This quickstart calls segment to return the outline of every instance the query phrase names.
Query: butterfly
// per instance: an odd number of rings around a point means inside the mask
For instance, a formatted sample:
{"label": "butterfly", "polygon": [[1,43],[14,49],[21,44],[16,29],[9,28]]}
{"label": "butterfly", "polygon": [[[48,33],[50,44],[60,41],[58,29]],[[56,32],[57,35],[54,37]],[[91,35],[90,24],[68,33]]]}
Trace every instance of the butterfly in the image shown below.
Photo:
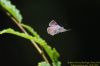
{"label": "butterfly", "polygon": [[60,33],[68,31],[68,30],[63,27],[60,26],[55,20],[51,20],[50,24],[49,22],[49,27],[47,29],[47,33],[53,36]]}

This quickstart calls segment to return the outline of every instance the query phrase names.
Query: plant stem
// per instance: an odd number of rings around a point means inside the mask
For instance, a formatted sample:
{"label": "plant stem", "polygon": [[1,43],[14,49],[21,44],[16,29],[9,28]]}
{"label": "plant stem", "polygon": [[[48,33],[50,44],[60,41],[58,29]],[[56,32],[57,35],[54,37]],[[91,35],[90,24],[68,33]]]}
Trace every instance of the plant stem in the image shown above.
{"label": "plant stem", "polygon": [[[45,53],[42,51],[44,50],[41,50],[39,46],[33,41],[35,40],[30,40],[31,42],[40,54],[47,63],[49,63],[49,62],[46,56],[45,57]],[[22,27],[20,22],[19,22],[7,12],[6,13],[14,22],[21,30],[23,32],[26,34],[28,34],[26,30]]]}

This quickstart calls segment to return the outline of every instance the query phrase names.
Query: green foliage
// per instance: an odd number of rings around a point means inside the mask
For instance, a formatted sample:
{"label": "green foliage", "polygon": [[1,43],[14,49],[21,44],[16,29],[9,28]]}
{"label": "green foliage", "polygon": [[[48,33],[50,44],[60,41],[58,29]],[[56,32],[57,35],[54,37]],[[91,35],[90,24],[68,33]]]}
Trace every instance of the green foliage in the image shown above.
{"label": "green foliage", "polygon": [[[19,23],[21,27],[26,31],[27,29],[28,32],[27,33],[16,31],[15,30],[11,28],[5,29],[1,31],[0,30],[0,34],[8,33],[11,34],[21,37],[27,39],[31,41],[32,40],[36,43],[40,45],[42,48],[43,46],[43,48],[48,55],[52,61],[52,65],[55,66],[61,66],[61,63],[58,59],[60,55],[59,54],[55,48],[50,47],[46,41],[40,37],[40,36],[33,28],[28,25],[21,23],[20,22],[22,21],[22,17],[18,9],[17,10],[15,6],[11,4],[10,0],[0,0],[0,7],[1,5],[3,9],[10,15],[12,15],[9,17],[13,18],[12,17],[18,21],[18,25]],[[38,66],[51,66],[48,62],[47,64],[44,60],[44,62],[40,62],[39,61]],[[28,33],[29,32],[33,35],[29,35]]]}
{"label": "green foliage", "polygon": [[33,28],[27,25],[23,24],[21,25],[25,28],[35,37],[34,40],[35,41],[43,47],[53,62],[59,61],[58,60],[59,56],[60,56],[58,52],[57,52],[55,48],[52,49],[48,44],[47,46],[47,42],[40,37],[39,34],[37,34],[36,30],[35,32]]}
{"label": "green foliage", "polygon": [[57,60],[58,62],[59,54],[54,47],[53,50],[50,46],[46,45],[43,46],[43,47],[51,59],[53,63],[54,61],[56,63]]}
{"label": "green foliage", "polygon": [[10,0],[0,0],[0,5],[4,10],[8,11],[8,13],[12,16],[19,22],[23,21],[22,20],[22,17],[19,10],[14,6],[16,5],[11,4]]}
{"label": "green foliage", "polygon": [[39,61],[38,66],[52,66],[48,63],[44,62],[40,62]]}
{"label": "green foliage", "polygon": [[[44,60],[44,62],[40,62],[39,61],[38,66],[51,66],[48,62],[47,64]],[[52,63],[52,66],[61,66],[61,62],[58,61],[55,65],[55,63]]]}
{"label": "green foliage", "polygon": [[31,36],[24,33],[19,32],[14,30],[10,28],[6,29],[5,29],[1,31],[0,30],[0,34],[2,34],[7,33],[16,35],[22,37],[26,39],[33,40],[35,38]]}
{"label": "green foliage", "polygon": [[[46,41],[39,37],[38,38],[34,36],[34,37],[30,35],[16,31],[10,28],[6,29],[5,29],[1,31],[0,30],[0,34],[8,33],[16,35],[29,40],[33,40],[37,43],[42,46],[49,56],[54,63],[56,63],[57,62],[59,57],[59,54],[54,47],[53,49],[48,45],[47,45]],[[34,32],[36,33],[35,30]],[[39,36],[38,33],[37,35]],[[28,26],[27,24],[26,26]],[[31,30],[33,30],[32,28]],[[29,27],[30,27],[30,26],[29,25]],[[33,32],[33,34],[34,34],[34,33]]]}
{"label": "green foliage", "polygon": [[57,63],[53,63],[53,66],[61,66],[61,62],[59,61],[55,62]]}
{"label": "green foliage", "polygon": [[35,30],[31,27],[25,24],[21,23],[21,25],[25,28],[34,36],[38,38],[40,38],[40,37]]}

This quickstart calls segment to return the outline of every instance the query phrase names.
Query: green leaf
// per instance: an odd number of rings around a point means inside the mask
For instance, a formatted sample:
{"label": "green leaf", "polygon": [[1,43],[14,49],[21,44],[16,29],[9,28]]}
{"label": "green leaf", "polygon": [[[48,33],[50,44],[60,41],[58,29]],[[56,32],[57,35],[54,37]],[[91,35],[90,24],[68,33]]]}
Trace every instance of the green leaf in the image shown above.
{"label": "green leaf", "polygon": [[9,13],[7,14],[9,14],[15,18],[18,22],[22,22],[22,15],[21,15],[19,10],[14,6],[16,5],[11,4],[10,0],[0,0],[0,6],[3,6],[1,7]]}
{"label": "green leaf", "polygon": [[55,48],[53,48],[52,52],[53,50],[53,58],[55,62],[57,62],[60,55],[59,54]]}
{"label": "green leaf", "polygon": [[47,42],[41,38],[37,32],[31,27],[29,25],[21,24],[24,28],[26,28],[34,37],[35,35],[34,41],[41,45],[45,50],[51,59],[51,60],[56,62],[58,59],[60,55],[59,54],[55,48],[52,49],[48,44],[47,46]]}
{"label": "green leaf", "polygon": [[38,66],[52,66],[48,63],[44,62],[40,62],[39,61]]}
{"label": "green leaf", "polygon": [[61,62],[59,61],[55,63],[53,63],[53,66],[61,66]]}
{"label": "green leaf", "polygon": [[37,43],[42,46],[45,44],[45,41],[37,38],[38,37],[34,37],[30,35],[16,31],[14,29],[8,28],[9,29],[5,29],[1,31],[0,30],[0,34],[9,33],[10,34],[17,35],[18,36],[29,40],[33,40]]}
{"label": "green leaf", "polygon": [[38,44],[42,45],[42,46],[47,44],[45,40],[42,39],[39,35],[31,26],[24,24],[21,23],[22,26],[29,31],[32,35],[33,37],[34,35],[34,42],[35,40]]}
{"label": "green leaf", "polygon": [[24,28],[25,28],[34,36],[35,36],[34,40],[39,44],[42,45],[42,46],[45,50],[51,59],[53,61],[57,61],[60,55],[59,54],[54,47],[53,50],[48,44],[47,46],[47,42],[41,38],[37,32],[31,27],[29,25],[21,24]]}
{"label": "green leaf", "polygon": [[[56,50],[55,48],[51,48],[48,44],[47,46],[47,42],[41,38],[40,37],[36,38],[38,37],[34,37],[30,35],[16,31],[10,28],[6,29],[5,29],[1,31],[0,30],[0,34],[8,33],[16,35],[29,40],[33,40],[37,43],[42,46],[52,61],[54,65],[57,65],[58,63],[58,59],[60,55],[59,54]],[[38,34],[37,33],[37,35],[38,35]]]}
{"label": "green leaf", "polygon": [[26,29],[34,36],[38,38],[40,38],[40,37],[34,29],[28,25],[21,23],[22,26]]}
{"label": "green leaf", "polygon": [[[36,31],[29,26],[24,24],[21,24],[24,28],[28,30],[32,35],[32,36],[27,34],[16,31],[15,30],[10,28],[2,30],[1,32],[0,30],[0,34],[9,33],[9,34],[13,34],[17,36],[22,37],[29,40],[33,40],[37,43],[42,46],[52,61],[53,66],[61,66],[61,62],[58,61],[59,56],[60,56],[56,49],[55,48],[51,48],[44,39],[42,39]],[[0,5],[6,12],[7,10],[7,14],[8,14],[14,18],[19,22],[22,22],[22,15],[21,15],[19,10],[14,6],[16,5],[11,4],[10,0],[0,0]],[[42,62],[37,65],[39,66],[50,66],[50,64],[45,62]]]}
{"label": "green leaf", "polygon": [[60,55],[59,54],[54,47],[53,49],[48,45],[44,45],[43,47],[49,56],[52,61],[53,62],[57,62]]}
{"label": "green leaf", "polygon": [[0,34],[8,33],[16,35],[24,38],[29,40],[33,40],[35,38],[31,36],[24,33],[19,32],[14,30],[10,28],[7,29],[3,29],[5,30],[0,31]]}

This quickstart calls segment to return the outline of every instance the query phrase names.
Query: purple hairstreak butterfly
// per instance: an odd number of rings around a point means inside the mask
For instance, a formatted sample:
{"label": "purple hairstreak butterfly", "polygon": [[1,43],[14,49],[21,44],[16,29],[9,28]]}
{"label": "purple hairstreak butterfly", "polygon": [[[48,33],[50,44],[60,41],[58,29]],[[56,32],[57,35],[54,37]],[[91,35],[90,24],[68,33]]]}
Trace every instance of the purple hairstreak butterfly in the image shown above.
{"label": "purple hairstreak butterfly", "polygon": [[60,33],[65,32],[70,30],[68,28],[68,30],[63,27],[60,26],[55,20],[51,20],[50,24],[49,22],[49,27],[47,29],[47,33],[53,36]]}

